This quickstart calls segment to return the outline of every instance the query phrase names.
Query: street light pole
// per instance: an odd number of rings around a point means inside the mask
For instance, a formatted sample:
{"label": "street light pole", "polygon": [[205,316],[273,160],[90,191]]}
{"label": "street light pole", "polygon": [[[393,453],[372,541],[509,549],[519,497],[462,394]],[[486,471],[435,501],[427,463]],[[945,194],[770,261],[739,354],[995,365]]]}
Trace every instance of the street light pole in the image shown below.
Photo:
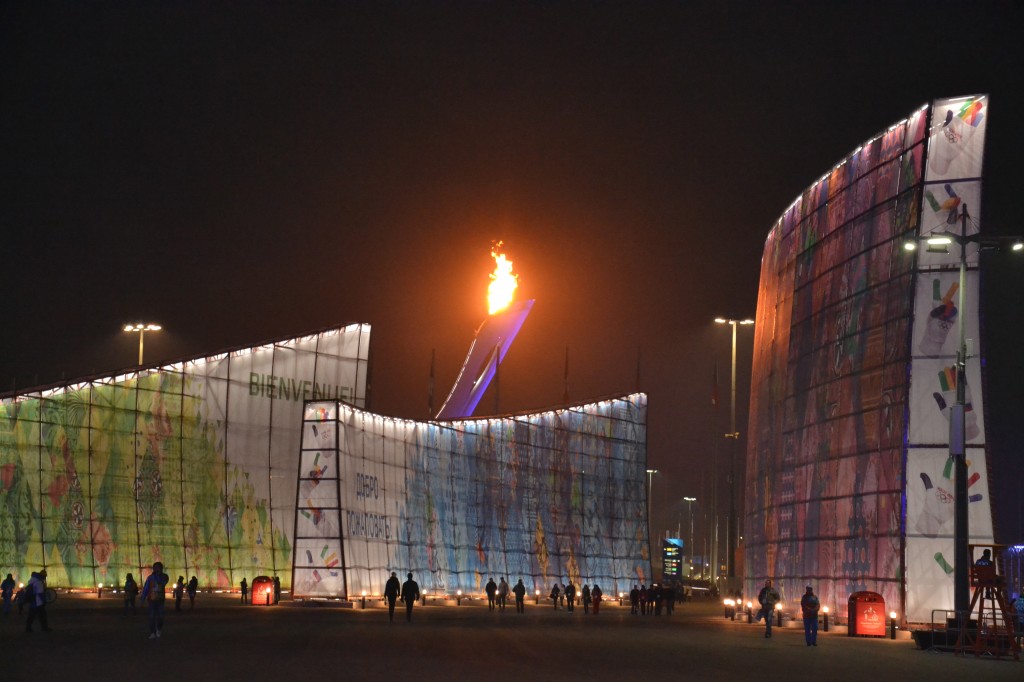
{"label": "street light pole", "polygon": [[659,473],[657,469],[647,469],[648,481],[649,481],[648,488],[648,532],[650,537],[651,527],[652,501],[652,484],[653,474]]}
{"label": "street light pole", "polygon": [[[959,236],[949,232],[933,233],[927,237],[919,237],[928,243],[930,252],[948,253],[947,246],[954,242],[959,246],[959,286],[957,319],[958,341],[956,357],[956,403],[950,408],[949,421],[949,456],[954,466],[954,609],[963,626],[969,618],[970,602],[969,572],[971,561],[969,548],[968,487],[968,476],[966,454],[966,369],[967,351],[965,335],[965,325],[967,245],[973,242],[979,244],[979,254],[981,248],[996,247],[1003,243],[1012,242],[1012,250],[1016,252],[1023,250],[1020,237],[998,236],[982,238],[980,234],[967,235],[968,206],[964,203],[961,207],[961,228]],[[906,249],[912,251],[916,249],[916,240],[905,244]]]}
{"label": "street light pole", "polygon": [[144,333],[147,331],[158,331],[162,329],[161,325],[153,323],[135,323],[133,324],[127,324],[123,327],[123,331],[133,333],[139,333],[139,343],[138,364],[140,367],[143,363],[144,341]]}
{"label": "street light pole", "polygon": [[732,440],[730,455],[729,496],[729,512],[727,528],[727,556],[728,566],[727,575],[731,577],[735,576],[735,555],[738,533],[738,527],[736,491],[736,455],[737,443],[740,435],[736,427],[736,365],[737,343],[737,325],[745,325],[755,323],[750,319],[737,320],[733,319],[716,318],[715,322],[721,324],[729,324],[732,328],[731,367],[730,431],[724,436]]}
{"label": "street light pole", "polygon": [[682,499],[687,502],[688,508],[689,523],[690,527],[688,545],[689,551],[690,577],[692,577],[694,552],[693,547],[694,538],[693,525],[692,503],[696,501],[698,498],[686,496]]}

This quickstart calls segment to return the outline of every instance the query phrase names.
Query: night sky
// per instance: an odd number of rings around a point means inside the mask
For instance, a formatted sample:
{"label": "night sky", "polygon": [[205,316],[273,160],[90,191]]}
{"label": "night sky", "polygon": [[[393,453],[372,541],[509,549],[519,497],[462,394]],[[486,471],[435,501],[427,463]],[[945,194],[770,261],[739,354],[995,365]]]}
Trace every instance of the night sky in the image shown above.
{"label": "night sky", "polygon": [[[641,389],[649,393],[649,465],[655,468],[653,535],[687,521],[684,494],[706,511],[713,451],[728,426],[729,329],[712,323],[714,316],[753,316],[764,240],[773,223],[798,194],[859,144],[935,97],[990,93],[984,206],[970,208],[988,233],[1019,234],[1024,135],[1015,111],[1024,111],[1024,10],[1019,2],[835,3],[718,2],[632,3],[12,3],[0,4],[0,275],[3,286],[0,392],[133,366],[138,338],[119,331],[125,321],[158,321],[167,331],[146,336],[147,364],[200,355],[351,321],[372,324],[371,404],[373,410],[400,417],[426,418],[431,351],[435,350],[439,406],[484,315],[492,241],[501,239],[520,279],[519,295],[537,301],[501,369],[499,410],[518,411],[561,404],[566,347],[573,402]],[[989,384],[986,402],[999,540],[1024,541],[1020,487],[1024,472],[1021,336],[1024,259],[986,256],[982,296]],[[745,451],[752,327],[739,332],[738,422]],[[710,406],[715,361],[720,365],[719,411]],[[493,412],[495,399],[489,392],[479,410]]]}

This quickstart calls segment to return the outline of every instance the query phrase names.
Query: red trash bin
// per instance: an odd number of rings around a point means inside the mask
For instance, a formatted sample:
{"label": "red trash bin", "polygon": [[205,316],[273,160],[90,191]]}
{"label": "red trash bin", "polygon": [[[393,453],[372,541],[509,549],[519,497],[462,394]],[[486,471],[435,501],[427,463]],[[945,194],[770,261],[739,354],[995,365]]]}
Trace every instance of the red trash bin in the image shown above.
{"label": "red trash bin", "polygon": [[886,637],[886,615],[884,598],[878,593],[867,591],[862,591],[851,594],[848,603],[848,636],[869,636]]}
{"label": "red trash bin", "polygon": [[272,605],[275,603],[274,598],[274,586],[272,578],[265,576],[259,576],[253,579],[251,587],[251,605]]}

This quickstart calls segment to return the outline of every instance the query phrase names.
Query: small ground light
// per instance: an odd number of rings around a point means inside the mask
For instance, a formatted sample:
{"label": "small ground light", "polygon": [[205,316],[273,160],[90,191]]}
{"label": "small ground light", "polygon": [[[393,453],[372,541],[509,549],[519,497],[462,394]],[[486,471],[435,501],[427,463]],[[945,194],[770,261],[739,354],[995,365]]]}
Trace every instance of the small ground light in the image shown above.
{"label": "small ground light", "polygon": [[427,594],[427,590],[425,589],[421,591],[421,602],[423,606],[426,606]]}
{"label": "small ground light", "polygon": [[895,640],[896,636],[896,629],[897,627],[896,622],[897,614],[895,611],[891,611],[889,615],[890,615],[890,639]]}
{"label": "small ground light", "polygon": [[461,601],[462,591],[461,589],[457,591],[456,595],[457,597],[457,605],[461,605]]}
{"label": "small ground light", "polygon": [[98,590],[97,594],[98,598],[102,598],[103,587],[103,583],[102,582],[98,584]]}
{"label": "small ground light", "polygon": [[618,596],[619,602],[619,606],[622,606],[623,602],[624,593],[619,591]]}
{"label": "small ground light", "polygon": [[823,611],[823,628],[824,632],[829,632],[829,607],[824,605],[822,609]]}
{"label": "small ground light", "polygon": [[782,613],[783,607],[781,602],[777,602],[775,605],[777,616],[777,626],[780,627],[782,626]]}
{"label": "small ground light", "polygon": [[540,590],[538,589],[536,590],[535,591],[535,604],[539,605]]}
{"label": "small ground light", "polygon": [[367,593],[364,589],[361,593],[361,608],[365,610],[366,603],[366,599]]}
{"label": "small ground light", "polygon": [[752,624],[752,601],[748,601],[746,605],[747,611],[747,620],[748,624]]}

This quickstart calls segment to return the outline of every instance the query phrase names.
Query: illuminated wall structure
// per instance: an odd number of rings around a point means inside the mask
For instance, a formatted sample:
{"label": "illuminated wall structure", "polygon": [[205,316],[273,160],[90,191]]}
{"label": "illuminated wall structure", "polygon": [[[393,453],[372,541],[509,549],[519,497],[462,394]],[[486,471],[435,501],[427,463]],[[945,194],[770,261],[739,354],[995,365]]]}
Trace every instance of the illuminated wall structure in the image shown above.
{"label": "illuminated wall structure", "polygon": [[546,596],[554,582],[597,583],[608,596],[651,578],[646,507],[646,395],[632,395],[540,413],[450,421],[409,421],[382,417],[336,401],[307,403],[302,428],[302,449],[298,484],[293,583],[297,597],[358,597],[363,593],[380,595],[390,572],[411,572],[429,594],[479,593],[489,577],[507,577],[513,586],[521,577],[530,593],[538,589]]}
{"label": "illuminated wall structure", "polygon": [[[910,622],[929,622],[932,609],[953,608],[953,483],[948,451],[948,413],[955,400],[956,317],[963,313],[967,338],[979,340],[977,250],[969,246],[966,311],[956,310],[959,253],[954,243],[948,255],[902,250],[903,240],[936,231],[960,232],[959,208],[969,206],[968,234],[978,232],[984,138],[988,112],[987,96],[934,101],[860,146],[796,199],[770,231],[763,255],[755,336],[745,510],[746,588],[755,591],[767,575],[777,577],[787,602],[796,602],[807,584],[815,585],[824,603],[843,610],[850,593],[860,590],[877,591]],[[992,542],[980,356],[967,360],[967,429],[971,542]]]}
{"label": "illuminated wall structure", "polygon": [[245,577],[279,574],[284,586],[290,586],[294,526],[296,475],[304,399],[338,399],[364,405],[370,326],[352,325],[228,352],[27,393],[2,396],[0,403],[0,567],[23,578],[45,565],[50,585],[84,588],[123,581],[126,572],[144,576],[154,560],[162,560],[170,575],[196,575],[203,586],[231,587]]}

